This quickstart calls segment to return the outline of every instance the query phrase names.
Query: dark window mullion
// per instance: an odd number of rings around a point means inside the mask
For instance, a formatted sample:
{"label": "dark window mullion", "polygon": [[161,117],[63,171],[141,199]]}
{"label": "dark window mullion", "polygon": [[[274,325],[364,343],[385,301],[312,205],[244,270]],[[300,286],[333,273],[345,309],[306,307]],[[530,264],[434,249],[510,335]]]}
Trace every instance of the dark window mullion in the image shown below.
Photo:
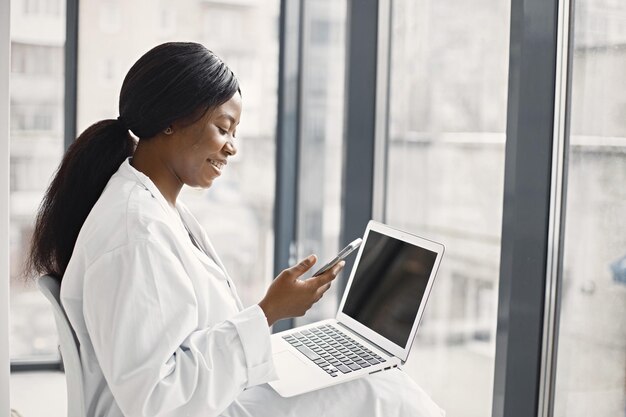
{"label": "dark window mullion", "polygon": [[[302,79],[301,75],[302,15],[302,1],[281,0],[280,19],[280,35],[278,99],[276,153],[276,177],[274,219],[275,242],[274,247],[274,270],[275,276],[290,265],[294,260],[297,226],[297,197],[299,170],[299,142],[301,89]],[[285,330],[293,327],[294,319],[281,320],[272,327],[274,332]]]}
{"label": "dark window mullion", "polygon": [[77,82],[78,54],[79,0],[66,0],[66,31],[65,54],[65,67],[64,130],[64,141],[65,149],[67,149],[75,139],[77,135]]}
{"label": "dark window mullion", "polygon": [[510,48],[504,193],[498,310],[494,387],[492,417],[525,417],[537,415],[539,398],[547,264],[554,119],[557,37],[558,0],[511,0]]}
{"label": "dark window mullion", "polygon": [[[366,226],[373,214],[374,169],[376,105],[378,22],[378,0],[349,0],[347,12],[347,39],[345,123],[345,142],[343,156],[343,191],[341,221],[340,247],[344,246],[357,237],[362,236]],[[350,274],[342,274],[338,294],[342,294]],[[347,259],[345,270],[350,271],[354,260],[354,257]]]}

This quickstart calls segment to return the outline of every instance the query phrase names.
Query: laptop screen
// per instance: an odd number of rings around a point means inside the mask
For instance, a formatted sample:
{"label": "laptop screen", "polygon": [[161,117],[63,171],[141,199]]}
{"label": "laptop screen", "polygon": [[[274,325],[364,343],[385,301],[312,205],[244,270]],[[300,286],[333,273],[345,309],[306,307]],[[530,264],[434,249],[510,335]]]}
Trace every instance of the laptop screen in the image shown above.
{"label": "laptop screen", "polygon": [[406,346],[435,262],[437,257],[437,253],[389,236],[370,230],[347,297],[342,312],[372,330],[401,347]]}

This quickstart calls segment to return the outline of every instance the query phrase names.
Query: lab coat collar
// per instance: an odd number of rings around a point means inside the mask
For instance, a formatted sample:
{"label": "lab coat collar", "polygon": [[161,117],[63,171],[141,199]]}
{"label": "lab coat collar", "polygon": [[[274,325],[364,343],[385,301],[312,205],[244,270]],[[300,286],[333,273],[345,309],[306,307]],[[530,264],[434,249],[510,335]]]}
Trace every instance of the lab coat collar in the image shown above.
{"label": "lab coat collar", "polygon": [[153,197],[156,198],[159,203],[168,214],[172,214],[173,210],[160,191],[148,176],[133,167],[130,163],[132,157],[128,157],[121,165],[118,172],[128,179],[132,179],[140,183],[146,190],[150,192]]}

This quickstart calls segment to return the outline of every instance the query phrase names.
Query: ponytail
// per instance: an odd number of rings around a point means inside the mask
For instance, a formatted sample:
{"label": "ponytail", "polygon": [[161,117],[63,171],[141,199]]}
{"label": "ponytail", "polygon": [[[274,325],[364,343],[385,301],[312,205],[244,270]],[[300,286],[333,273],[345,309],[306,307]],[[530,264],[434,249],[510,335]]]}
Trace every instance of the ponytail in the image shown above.
{"label": "ponytail", "polygon": [[125,126],[122,118],[116,120],[104,120],[87,128],[68,149],[43,199],[37,216],[26,270],[27,274],[49,274],[62,278],[71,257],[78,234],[89,213],[97,201],[109,180],[126,158],[132,156],[136,143]]}

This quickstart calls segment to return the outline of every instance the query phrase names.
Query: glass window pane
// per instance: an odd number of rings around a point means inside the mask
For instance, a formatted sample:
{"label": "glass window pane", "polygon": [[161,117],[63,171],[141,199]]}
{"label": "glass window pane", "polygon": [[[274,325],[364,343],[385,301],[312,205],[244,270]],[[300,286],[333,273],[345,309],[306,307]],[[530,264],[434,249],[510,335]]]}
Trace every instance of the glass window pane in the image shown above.
{"label": "glass window pane", "polygon": [[626,416],[626,90],[626,4],[622,1],[576,0],[573,43],[570,138],[568,163],[563,271],[561,285],[561,308],[558,340],[555,403],[555,416],[572,417],[580,416],[609,417]]}
{"label": "glass window pane", "polygon": [[278,0],[260,1],[137,0],[130,2],[113,1],[81,2],[80,13],[78,96],[78,132],[99,120],[117,117],[119,92],[125,75],[135,61],[150,48],[167,41],[193,41],[201,43],[214,52],[234,71],[240,81],[243,103],[241,122],[237,130],[238,153],[230,162],[222,177],[207,191],[184,188],[181,197],[206,230],[223,262],[236,284],[244,306],[260,301],[273,275],[273,230],[272,226],[275,174],[275,132],[277,101],[278,57],[278,32],[275,27],[278,21],[279,5]]}
{"label": "glass window pane", "polygon": [[32,277],[23,277],[23,270],[33,229],[36,212],[51,178],[61,159],[64,149],[63,129],[64,101],[65,1],[49,0],[35,2],[24,0],[14,2],[11,8],[10,141],[10,279],[11,291],[10,302],[11,324],[10,345],[12,361],[39,361],[58,360],[57,337],[52,310],[48,302],[35,286]]}
{"label": "glass window pane", "polygon": [[[339,249],[342,160],[346,14],[346,0],[306,0],[304,4],[304,17],[302,51],[302,78],[300,167],[298,189],[297,238],[298,260],[312,253],[318,254],[318,261],[311,273],[333,258]],[[298,325],[335,316],[338,305],[337,285],[333,285],[323,298],[302,318],[297,320]]]}
{"label": "glass window pane", "polygon": [[387,156],[385,223],[443,243],[446,251],[406,369],[447,413],[449,417],[483,417],[491,414],[494,364],[503,189],[508,64],[509,2],[494,0],[468,1],[398,0],[392,2],[389,109]]}

